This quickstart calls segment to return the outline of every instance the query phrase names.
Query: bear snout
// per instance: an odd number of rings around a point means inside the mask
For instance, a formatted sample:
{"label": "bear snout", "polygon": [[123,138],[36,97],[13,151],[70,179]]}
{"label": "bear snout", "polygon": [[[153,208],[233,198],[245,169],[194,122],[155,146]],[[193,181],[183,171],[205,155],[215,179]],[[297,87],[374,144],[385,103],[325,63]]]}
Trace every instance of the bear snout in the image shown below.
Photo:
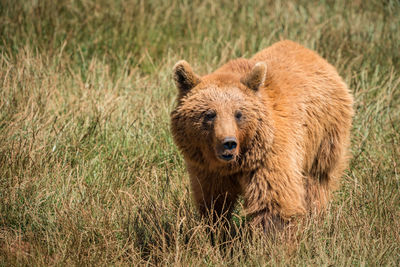
{"label": "bear snout", "polygon": [[223,143],[223,147],[227,150],[231,150],[236,148],[237,146],[237,142],[235,137],[228,137],[224,139]]}
{"label": "bear snout", "polygon": [[229,161],[234,160],[237,154],[238,143],[236,138],[234,137],[226,137],[220,142],[219,143],[217,149],[218,158],[223,160],[224,161]]}

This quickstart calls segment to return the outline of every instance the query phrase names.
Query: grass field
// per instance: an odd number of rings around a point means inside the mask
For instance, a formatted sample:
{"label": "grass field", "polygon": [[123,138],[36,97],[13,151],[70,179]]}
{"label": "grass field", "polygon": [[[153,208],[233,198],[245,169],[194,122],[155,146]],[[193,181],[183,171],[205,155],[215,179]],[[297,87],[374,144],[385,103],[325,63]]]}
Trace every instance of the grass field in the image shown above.
{"label": "grass field", "polygon": [[[0,0],[0,266],[21,265],[180,265],[184,266],[345,265],[400,265],[400,1],[248,1],[230,0],[214,1],[66,0],[52,1]],[[182,157],[173,143],[169,127],[169,114],[174,106],[176,92],[171,75],[172,66],[180,59],[186,59],[201,75],[210,72],[231,58],[246,57],[281,39],[291,39],[317,51],[338,69],[355,96],[355,112],[351,149],[353,158],[341,186],[324,218],[311,218],[296,232],[296,240],[289,244],[279,237],[273,239],[250,232],[238,205],[235,222],[239,232],[224,243],[211,244],[206,224],[200,220],[191,199],[187,174]]]}

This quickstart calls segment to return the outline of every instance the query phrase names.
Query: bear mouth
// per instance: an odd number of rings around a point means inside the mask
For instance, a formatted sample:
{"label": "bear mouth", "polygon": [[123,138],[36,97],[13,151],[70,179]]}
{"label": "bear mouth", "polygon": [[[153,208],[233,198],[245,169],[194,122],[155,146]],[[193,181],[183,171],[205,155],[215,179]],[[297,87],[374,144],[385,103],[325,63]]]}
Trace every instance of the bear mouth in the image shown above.
{"label": "bear mouth", "polygon": [[225,161],[230,161],[234,159],[234,155],[232,154],[223,154],[219,155],[219,158]]}

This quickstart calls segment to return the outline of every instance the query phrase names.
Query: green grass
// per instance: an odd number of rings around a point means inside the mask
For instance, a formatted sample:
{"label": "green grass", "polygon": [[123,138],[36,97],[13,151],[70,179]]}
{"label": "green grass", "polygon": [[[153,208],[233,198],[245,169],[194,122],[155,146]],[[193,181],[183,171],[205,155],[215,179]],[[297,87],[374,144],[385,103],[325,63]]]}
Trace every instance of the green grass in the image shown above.
{"label": "green grass", "polygon": [[[237,0],[209,1],[70,0],[52,1],[0,0],[0,265],[190,265],[194,266],[333,265],[400,265],[400,5],[398,1],[251,1],[247,3]],[[211,245],[206,224],[200,220],[191,199],[187,175],[183,160],[172,140],[169,128],[169,114],[174,105],[176,94],[171,75],[172,66],[178,59],[187,59],[201,75],[211,71],[230,59],[242,56],[246,57],[281,39],[291,39],[317,51],[336,67],[349,85],[355,97],[355,115],[352,133],[352,160],[341,186],[324,218],[311,218],[297,231],[295,240],[288,244],[283,238],[271,239],[249,231],[247,224],[235,219],[239,232],[225,244]]]}

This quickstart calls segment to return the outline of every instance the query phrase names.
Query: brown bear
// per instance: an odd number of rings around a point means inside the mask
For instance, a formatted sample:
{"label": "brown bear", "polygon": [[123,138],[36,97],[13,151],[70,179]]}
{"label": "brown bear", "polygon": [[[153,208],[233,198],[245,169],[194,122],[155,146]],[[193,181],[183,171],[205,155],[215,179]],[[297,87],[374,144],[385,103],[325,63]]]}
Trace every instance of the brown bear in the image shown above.
{"label": "brown bear", "polygon": [[348,164],[349,137],[353,113],[353,99],[346,85],[334,67],[314,52],[292,41],[280,41],[256,54],[250,59],[241,58],[230,61],[212,73],[201,77],[195,74],[189,64],[182,60],[175,64],[173,71],[174,79],[179,91],[177,105],[171,114],[171,128],[175,143],[183,154],[189,173],[194,199],[201,214],[206,216],[210,211],[219,216],[224,215],[229,218],[233,206],[239,196],[243,196],[246,214],[252,217],[252,224],[265,227],[288,222],[311,211],[319,211],[325,206]]}

